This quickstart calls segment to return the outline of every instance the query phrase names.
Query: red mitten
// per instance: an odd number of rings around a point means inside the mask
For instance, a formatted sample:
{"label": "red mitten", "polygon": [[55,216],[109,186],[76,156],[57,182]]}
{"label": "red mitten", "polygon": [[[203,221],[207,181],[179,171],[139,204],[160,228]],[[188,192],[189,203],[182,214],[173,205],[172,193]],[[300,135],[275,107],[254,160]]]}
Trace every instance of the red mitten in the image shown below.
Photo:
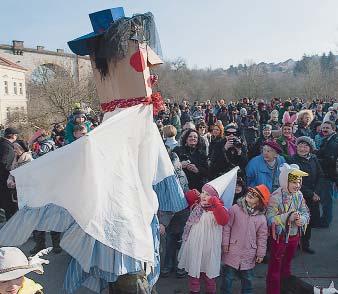
{"label": "red mitten", "polygon": [[223,205],[223,203],[218,197],[214,196],[209,200],[209,203],[213,206],[212,211],[214,215],[216,221],[219,225],[223,226],[227,224],[229,219],[229,215],[228,211]]}
{"label": "red mitten", "polygon": [[190,207],[196,203],[199,199],[200,192],[198,190],[194,189],[190,190],[185,193],[185,196],[189,206]]}
{"label": "red mitten", "polygon": [[213,196],[209,199],[208,203],[209,201],[209,203],[212,207],[216,207],[221,205],[223,206],[222,202],[221,201],[218,197],[214,196]]}

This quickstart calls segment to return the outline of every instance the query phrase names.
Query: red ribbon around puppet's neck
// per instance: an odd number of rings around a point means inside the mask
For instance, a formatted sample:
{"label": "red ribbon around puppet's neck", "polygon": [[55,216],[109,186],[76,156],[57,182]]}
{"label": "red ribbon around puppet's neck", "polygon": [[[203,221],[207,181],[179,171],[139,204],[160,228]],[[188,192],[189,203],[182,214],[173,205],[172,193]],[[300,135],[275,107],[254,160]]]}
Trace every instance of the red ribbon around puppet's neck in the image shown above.
{"label": "red ribbon around puppet's neck", "polygon": [[115,110],[117,108],[126,108],[141,104],[143,104],[148,105],[153,104],[153,109],[154,115],[157,115],[159,111],[163,110],[164,108],[164,102],[162,97],[160,93],[156,92],[151,95],[152,96],[146,97],[142,97],[125,99],[121,99],[113,100],[109,102],[101,104],[101,109],[102,107],[103,112],[111,112]]}

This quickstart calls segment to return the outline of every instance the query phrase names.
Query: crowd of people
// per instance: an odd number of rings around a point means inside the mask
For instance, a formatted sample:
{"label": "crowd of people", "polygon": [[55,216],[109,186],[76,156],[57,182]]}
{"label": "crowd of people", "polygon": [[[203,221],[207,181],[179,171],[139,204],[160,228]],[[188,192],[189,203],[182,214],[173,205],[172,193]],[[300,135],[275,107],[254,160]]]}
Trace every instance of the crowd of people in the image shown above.
{"label": "crowd of people", "polygon": [[[305,102],[297,98],[282,102],[278,99],[272,99],[270,103],[243,98],[242,101],[226,103],[223,99],[212,104],[210,100],[203,103],[195,102],[192,106],[185,100],[181,104],[166,102],[166,108],[156,116],[156,122],[165,144],[170,153],[173,163],[191,208],[169,216],[164,212],[159,212],[164,251],[164,261],[161,271],[161,277],[168,277],[171,271],[175,271],[178,278],[188,275],[191,293],[199,293],[201,279],[205,281],[207,293],[216,293],[215,272],[209,272],[211,259],[216,269],[222,260],[223,270],[222,293],[232,293],[232,282],[236,273],[240,277],[242,284],[242,293],[253,293],[253,277],[252,270],[256,263],[260,263],[264,259],[268,239],[269,257],[264,260],[269,263],[267,279],[267,293],[279,293],[280,281],[290,275],[291,262],[300,241],[304,253],[315,254],[315,250],[310,246],[311,228],[328,228],[332,221],[333,199],[337,198],[338,171],[338,140],[336,132],[338,121],[338,103],[318,99],[311,102]],[[209,193],[211,203],[206,204],[205,198],[208,182],[231,170],[236,166],[240,168],[232,207],[229,212],[228,221],[220,220],[220,215],[216,211],[218,201]],[[213,211],[216,224],[223,226],[222,258],[216,261],[211,254],[204,257],[197,248],[207,246],[209,251],[214,246],[207,241],[218,242],[204,231],[195,236],[188,243],[188,237],[193,227],[202,220],[201,211]],[[206,238],[203,243],[199,243],[201,238]]]}
{"label": "crowd of people", "polygon": [[[168,277],[173,270],[178,278],[189,276],[189,288],[192,293],[199,293],[201,280],[205,281],[207,293],[216,293],[216,278],[222,263],[222,293],[232,293],[232,281],[237,274],[242,284],[242,293],[253,293],[253,269],[256,263],[268,262],[267,294],[279,293],[281,279],[290,276],[291,262],[300,241],[303,251],[309,254],[316,254],[311,245],[311,228],[328,228],[332,221],[333,200],[337,197],[338,175],[338,140],[336,132],[338,121],[338,104],[334,100],[324,101],[319,99],[309,102],[296,98],[284,101],[274,98],[268,103],[244,98],[239,101],[227,103],[223,100],[216,101],[196,102],[191,105],[186,101],[178,103],[165,102],[165,108],[154,118],[164,142],[189,205],[187,209],[175,213],[163,211],[158,212],[161,234],[162,256],[161,277]],[[0,207],[4,212],[7,220],[18,210],[15,179],[9,174],[11,170],[75,141],[89,132],[98,124],[98,120],[93,120],[79,107],[75,107],[65,126],[60,123],[54,125],[52,130],[38,129],[29,140],[22,140],[17,129],[10,127],[6,128],[0,141]],[[210,182],[235,168],[239,167],[233,205],[229,210],[224,209],[217,190]],[[30,253],[35,254],[46,248],[45,232],[34,231],[35,246]],[[51,232],[53,253],[61,253],[60,233]],[[269,259],[265,258],[268,247]]]}

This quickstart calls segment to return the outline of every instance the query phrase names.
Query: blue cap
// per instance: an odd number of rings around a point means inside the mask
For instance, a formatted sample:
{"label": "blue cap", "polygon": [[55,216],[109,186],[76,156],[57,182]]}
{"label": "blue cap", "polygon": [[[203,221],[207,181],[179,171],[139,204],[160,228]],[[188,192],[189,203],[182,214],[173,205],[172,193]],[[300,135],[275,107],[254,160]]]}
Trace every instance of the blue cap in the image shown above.
{"label": "blue cap", "polygon": [[68,42],[68,45],[72,52],[78,55],[82,56],[89,55],[90,51],[87,45],[87,41],[106,32],[112,23],[117,20],[121,18],[125,17],[123,7],[116,7],[118,8],[113,8],[100,11],[89,14],[89,16],[94,32],[84,35],[73,40]]}

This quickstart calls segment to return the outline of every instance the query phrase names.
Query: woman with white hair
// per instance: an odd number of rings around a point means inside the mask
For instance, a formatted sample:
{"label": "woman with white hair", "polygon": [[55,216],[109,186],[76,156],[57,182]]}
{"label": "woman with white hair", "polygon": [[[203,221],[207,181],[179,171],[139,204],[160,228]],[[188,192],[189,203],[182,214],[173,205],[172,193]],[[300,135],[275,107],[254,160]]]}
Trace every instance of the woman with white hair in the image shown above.
{"label": "woman with white hair", "polygon": [[299,138],[297,137],[305,136],[313,138],[314,135],[312,130],[310,126],[314,118],[314,115],[312,111],[308,109],[303,109],[305,110],[301,110],[298,114],[298,128],[296,132],[295,133],[295,137]]}

